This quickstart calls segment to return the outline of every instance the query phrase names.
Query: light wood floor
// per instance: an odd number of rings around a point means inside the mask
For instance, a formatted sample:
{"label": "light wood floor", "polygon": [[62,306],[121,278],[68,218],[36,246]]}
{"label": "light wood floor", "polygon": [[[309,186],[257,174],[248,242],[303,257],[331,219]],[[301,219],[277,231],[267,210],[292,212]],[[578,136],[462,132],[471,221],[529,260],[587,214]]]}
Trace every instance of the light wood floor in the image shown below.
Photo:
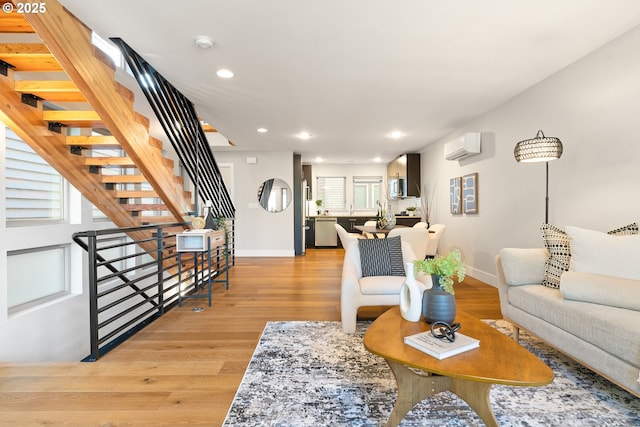
{"label": "light wood floor", "polygon": [[[306,257],[284,258],[238,258],[230,273],[230,290],[224,290],[221,285],[215,290],[213,306],[208,307],[205,299],[187,299],[182,308],[176,308],[95,363],[76,362],[29,365],[0,365],[0,426],[178,426],[183,425],[216,426],[221,425],[265,324],[268,320],[339,320],[340,276],[344,251],[340,249],[308,250]],[[468,277],[463,284],[456,286],[458,307],[480,318],[500,318],[497,289]],[[362,317],[376,317],[384,308],[362,309]],[[192,312],[197,305],[206,309],[201,312]]]}

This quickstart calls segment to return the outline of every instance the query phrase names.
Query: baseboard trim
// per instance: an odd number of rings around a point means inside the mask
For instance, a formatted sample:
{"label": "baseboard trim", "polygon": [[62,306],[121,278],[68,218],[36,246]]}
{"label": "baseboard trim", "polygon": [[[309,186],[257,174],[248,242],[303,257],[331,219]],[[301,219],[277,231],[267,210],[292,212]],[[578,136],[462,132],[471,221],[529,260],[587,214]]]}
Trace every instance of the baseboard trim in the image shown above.
{"label": "baseboard trim", "polygon": [[295,255],[294,250],[235,250],[235,257],[294,257]]}

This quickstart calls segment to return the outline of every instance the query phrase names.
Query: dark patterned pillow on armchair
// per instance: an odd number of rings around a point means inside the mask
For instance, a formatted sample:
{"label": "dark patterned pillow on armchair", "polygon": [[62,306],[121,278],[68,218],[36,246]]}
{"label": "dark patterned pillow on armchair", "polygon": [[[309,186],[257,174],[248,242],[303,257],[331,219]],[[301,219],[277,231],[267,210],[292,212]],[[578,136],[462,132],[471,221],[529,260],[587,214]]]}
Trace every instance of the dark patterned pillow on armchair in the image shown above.
{"label": "dark patterned pillow on armchair", "polygon": [[369,239],[358,239],[360,254],[362,273],[363,277],[372,276],[405,276],[403,257],[402,253],[401,238],[399,235],[391,238]]}

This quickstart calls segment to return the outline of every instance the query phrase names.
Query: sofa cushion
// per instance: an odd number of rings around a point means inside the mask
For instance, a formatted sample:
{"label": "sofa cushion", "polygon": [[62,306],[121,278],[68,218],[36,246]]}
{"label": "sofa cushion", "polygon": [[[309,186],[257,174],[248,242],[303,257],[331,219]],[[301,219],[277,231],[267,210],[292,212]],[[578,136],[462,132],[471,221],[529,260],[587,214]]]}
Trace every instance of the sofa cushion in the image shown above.
{"label": "sofa cushion", "polygon": [[378,239],[358,239],[358,243],[360,251],[360,257],[362,273],[362,277],[371,276],[405,276],[403,256],[401,240],[400,236]]}
{"label": "sofa cushion", "polygon": [[592,273],[631,279],[640,279],[640,235],[628,235],[616,236],[572,226],[566,226],[566,232],[571,239],[571,259],[570,270],[587,273]]}
{"label": "sofa cushion", "polygon": [[502,248],[499,253],[505,280],[506,283],[511,286],[517,286],[529,284],[539,284],[543,281],[545,272],[545,263],[550,254],[545,248]]}
{"label": "sofa cushion", "polygon": [[[557,227],[550,224],[543,224],[541,227],[544,245],[549,252],[549,257],[545,264],[545,274],[542,285],[552,288],[559,288],[561,275],[570,268],[571,256],[571,244],[569,236],[562,230]],[[607,234],[619,236],[638,234],[638,223],[631,223],[631,224],[609,231]]]}
{"label": "sofa cushion", "polygon": [[405,276],[370,276],[359,278],[358,283],[360,288],[360,292],[365,295],[399,295],[401,286],[405,279]]}
{"label": "sofa cushion", "polygon": [[640,311],[640,280],[636,280],[602,275],[598,274],[569,271],[563,274],[561,279],[560,288],[561,294],[565,299],[589,302],[611,306],[625,308]]}
{"label": "sofa cushion", "polygon": [[634,366],[640,369],[640,329],[629,325],[640,325],[640,311],[638,311],[579,301],[567,300],[562,297],[560,290],[538,285],[526,285],[508,287],[508,301],[514,306],[600,348]]}

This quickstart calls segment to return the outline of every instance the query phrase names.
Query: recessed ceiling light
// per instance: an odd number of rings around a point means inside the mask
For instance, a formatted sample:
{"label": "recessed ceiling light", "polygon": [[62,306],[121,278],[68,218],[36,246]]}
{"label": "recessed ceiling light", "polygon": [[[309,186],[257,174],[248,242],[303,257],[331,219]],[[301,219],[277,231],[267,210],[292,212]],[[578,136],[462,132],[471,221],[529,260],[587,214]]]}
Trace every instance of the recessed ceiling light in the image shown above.
{"label": "recessed ceiling light", "polygon": [[398,139],[405,135],[404,134],[404,133],[400,131],[397,130],[390,133],[390,137],[394,139]]}
{"label": "recessed ceiling light", "polygon": [[311,133],[303,131],[303,132],[298,133],[297,136],[299,138],[305,140],[306,140],[312,137]]}
{"label": "recessed ceiling light", "polygon": [[380,157],[376,157],[372,159],[374,162],[378,162],[378,163],[382,161]]}
{"label": "recessed ceiling light", "polygon": [[231,71],[227,69],[219,69],[216,74],[220,77],[225,79],[232,78],[234,75],[235,74]]}
{"label": "recessed ceiling light", "polygon": [[320,157],[318,157],[314,160],[319,163],[324,161],[324,159]]}
{"label": "recessed ceiling light", "polygon": [[257,131],[257,132],[261,133],[265,133],[268,132],[268,129],[261,127],[262,128],[258,128]]}
{"label": "recessed ceiling light", "polygon": [[209,49],[213,47],[214,43],[213,39],[207,36],[199,36],[195,38],[195,43],[198,48],[205,49]]}

